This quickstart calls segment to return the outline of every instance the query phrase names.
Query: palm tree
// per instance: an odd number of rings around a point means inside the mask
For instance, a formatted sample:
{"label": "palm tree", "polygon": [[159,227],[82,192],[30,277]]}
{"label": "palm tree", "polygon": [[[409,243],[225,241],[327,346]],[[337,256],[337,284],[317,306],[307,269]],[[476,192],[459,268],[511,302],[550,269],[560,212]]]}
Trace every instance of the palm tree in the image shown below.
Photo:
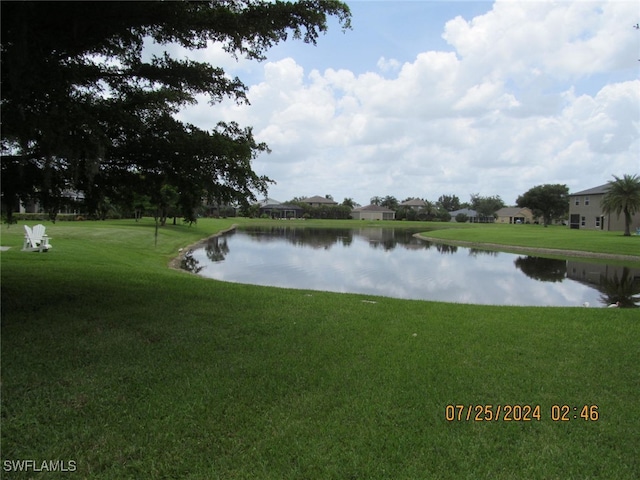
{"label": "palm tree", "polygon": [[391,210],[397,210],[398,208],[398,200],[393,196],[388,195],[381,201],[380,205],[385,207]]}
{"label": "palm tree", "polygon": [[345,197],[345,198],[342,203],[343,206],[346,206],[352,209],[356,207],[357,204],[356,203],[351,197]]}
{"label": "palm tree", "polygon": [[630,236],[631,216],[640,211],[640,176],[624,174],[622,178],[613,175],[616,181],[610,180],[608,183],[608,189],[603,199],[602,206],[604,212],[608,214],[615,212],[619,218],[620,213],[624,213],[625,221],[625,227],[624,236]]}

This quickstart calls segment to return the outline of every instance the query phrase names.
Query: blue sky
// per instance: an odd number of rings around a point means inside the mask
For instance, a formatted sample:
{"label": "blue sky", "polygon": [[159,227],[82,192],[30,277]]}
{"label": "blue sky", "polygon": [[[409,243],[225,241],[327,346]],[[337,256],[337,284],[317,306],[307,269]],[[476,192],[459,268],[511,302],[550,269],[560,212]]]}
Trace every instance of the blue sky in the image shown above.
{"label": "blue sky", "polygon": [[338,201],[348,197],[366,206],[372,196],[418,197],[433,201],[443,194],[454,194],[466,202],[471,194],[500,195],[507,204],[515,204],[516,197],[537,184],[561,183],[576,191],[603,184],[615,175],[640,173],[640,32],[632,27],[640,20],[640,9],[636,1],[555,1],[551,2],[515,1],[478,2],[438,1],[350,1],[353,29],[343,33],[334,21],[315,47],[292,39],[269,50],[266,62],[236,61],[215,45],[191,56],[221,66],[248,85],[251,105],[239,107],[228,101],[211,107],[205,101],[180,113],[181,119],[211,129],[219,119],[252,126],[257,139],[269,144],[273,152],[255,160],[254,170],[277,181],[268,195],[282,202],[298,196],[331,195]]}
{"label": "blue sky", "polygon": [[345,68],[357,73],[364,73],[375,68],[380,57],[393,58],[401,62],[413,61],[418,53],[427,50],[453,50],[442,37],[442,28],[446,21],[458,15],[468,18],[491,10],[492,2],[424,1],[353,1],[348,3],[353,15],[352,23],[353,29],[342,33],[337,21],[333,20],[329,31],[315,46],[297,42],[289,42],[279,45],[270,52],[269,60],[275,61],[289,56],[299,59],[299,63],[307,69]]}

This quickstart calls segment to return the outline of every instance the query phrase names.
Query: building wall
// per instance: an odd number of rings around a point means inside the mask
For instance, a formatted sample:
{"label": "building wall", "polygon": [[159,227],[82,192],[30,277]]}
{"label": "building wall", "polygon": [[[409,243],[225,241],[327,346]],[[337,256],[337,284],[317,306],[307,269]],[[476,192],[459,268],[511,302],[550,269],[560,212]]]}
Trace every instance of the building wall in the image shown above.
{"label": "building wall", "polygon": [[352,211],[351,215],[353,219],[358,220],[395,220],[395,212],[388,212],[370,211],[364,210],[362,211]]}
{"label": "building wall", "polygon": [[[576,195],[570,197],[570,207],[569,224],[571,228],[612,231],[624,231],[625,225],[624,216],[622,213],[619,217],[614,213],[605,215],[602,211],[601,202],[604,196],[603,194],[590,195]],[[635,232],[635,229],[640,227],[640,212],[632,217],[631,230]]]}
{"label": "building wall", "polygon": [[[20,202],[19,205],[18,213],[45,213],[38,202],[32,202],[24,203]],[[80,209],[78,204],[63,204],[57,213],[60,214],[75,214],[77,215],[81,213],[81,209]]]}
{"label": "building wall", "polygon": [[527,222],[533,223],[533,214],[529,208],[523,208],[516,213],[512,215],[502,215],[497,217],[496,223],[505,223],[512,224],[516,223],[519,218],[523,224]]}
{"label": "building wall", "polygon": [[354,219],[361,220],[382,220],[382,213],[380,212],[364,211],[360,211],[358,212],[353,212],[352,215]]}
{"label": "building wall", "polygon": [[[600,264],[596,264],[573,259],[567,260],[567,277],[574,280],[598,286],[602,283],[602,279],[613,279],[617,277],[618,280],[624,278],[624,273],[625,267],[617,265]],[[627,268],[629,273],[631,282],[640,286],[640,268]]]}

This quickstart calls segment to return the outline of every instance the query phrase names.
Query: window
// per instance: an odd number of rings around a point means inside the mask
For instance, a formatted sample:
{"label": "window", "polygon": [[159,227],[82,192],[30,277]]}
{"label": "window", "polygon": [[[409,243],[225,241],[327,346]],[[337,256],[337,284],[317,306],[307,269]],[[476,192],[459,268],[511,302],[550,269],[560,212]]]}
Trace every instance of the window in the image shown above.
{"label": "window", "polygon": [[586,196],[584,202],[585,206],[588,206],[589,204],[589,198],[590,197]]}
{"label": "window", "polygon": [[585,226],[586,224],[586,217],[582,216],[581,217],[581,226]]}
{"label": "window", "polygon": [[580,205],[580,201],[579,197],[575,197],[575,205],[578,206]]}
{"label": "window", "polygon": [[601,218],[602,217],[599,216],[595,217],[595,226],[596,228],[600,228],[601,224]]}

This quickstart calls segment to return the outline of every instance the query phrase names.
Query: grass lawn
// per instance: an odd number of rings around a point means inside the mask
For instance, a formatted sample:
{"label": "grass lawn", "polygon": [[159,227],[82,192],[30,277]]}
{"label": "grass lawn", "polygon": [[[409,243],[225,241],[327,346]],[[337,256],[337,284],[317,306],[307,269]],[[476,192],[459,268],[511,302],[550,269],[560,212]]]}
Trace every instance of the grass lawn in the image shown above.
{"label": "grass lawn", "polygon": [[[21,252],[22,226],[0,226],[1,244],[13,248],[1,253],[2,360],[1,451],[2,478],[177,479],[575,479],[595,478],[632,479],[640,477],[640,368],[640,320],[638,310],[475,306],[240,285],[208,280],[166,268],[178,249],[228,227],[239,220],[202,220],[195,226],[166,226],[155,241],[153,220],[133,221],[46,223],[53,249],[47,254]],[[540,405],[540,421],[505,421],[504,405]],[[17,471],[21,460],[33,460],[39,470],[43,461],[65,461],[75,472]],[[498,421],[466,421],[468,405],[502,407]],[[447,405],[464,405],[460,420],[446,421]],[[607,235],[594,251],[603,251],[620,239]],[[588,421],[579,417],[582,405],[595,406]],[[551,418],[564,413],[562,405],[571,406],[564,421]]]}
{"label": "grass lawn", "polygon": [[621,232],[610,232],[580,229],[570,229],[565,226],[551,226],[546,228],[540,225],[477,224],[453,225],[449,228],[428,232],[429,237],[437,238],[446,241],[454,240],[472,242],[536,248],[543,248],[592,252],[620,255],[632,255],[637,256],[640,263],[640,236],[634,235],[627,237],[623,236]]}

